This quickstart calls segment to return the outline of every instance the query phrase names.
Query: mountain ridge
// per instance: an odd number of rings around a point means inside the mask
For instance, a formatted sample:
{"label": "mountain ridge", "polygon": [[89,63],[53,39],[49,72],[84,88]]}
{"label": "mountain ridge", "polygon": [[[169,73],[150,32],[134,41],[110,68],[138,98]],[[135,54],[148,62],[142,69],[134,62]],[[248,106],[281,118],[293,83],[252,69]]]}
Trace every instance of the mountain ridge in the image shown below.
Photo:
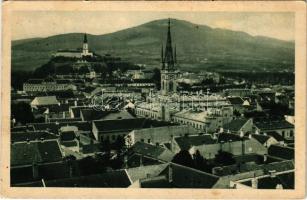
{"label": "mountain ridge", "polygon": [[[244,32],[218,28],[212,28],[206,25],[200,25],[191,23],[183,20],[171,19],[171,26],[172,38],[176,46],[179,60],[183,67],[190,65],[194,67],[207,69],[217,67],[225,68],[226,65],[240,65],[240,68],[248,69],[250,67],[244,65],[251,63],[255,69],[261,68],[261,65],[268,69],[281,70],[288,69],[293,70],[294,66],[294,43],[264,36],[253,36]],[[149,21],[141,25],[125,29],[110,33],[99,35],[88,34],[89,48],[99,54],[104,54],[109,53],[123,58],[136,63],[144,63],[150,66],[159,66],[161,46],[166,42],[167,19]],[[54,52],[59,49],[74,49],[82,47],[83,33],[66,33],[26,42],[12,45],[12,61],[13,69],[33,70],[46,62]],[[24,61],[24,56],[36,60],[33,62]]]}

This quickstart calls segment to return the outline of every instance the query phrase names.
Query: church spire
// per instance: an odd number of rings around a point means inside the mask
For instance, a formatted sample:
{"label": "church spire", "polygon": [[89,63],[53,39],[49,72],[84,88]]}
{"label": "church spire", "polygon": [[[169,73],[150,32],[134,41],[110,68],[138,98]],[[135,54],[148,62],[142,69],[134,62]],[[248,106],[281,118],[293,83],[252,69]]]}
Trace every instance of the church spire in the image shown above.
{"label": "church spire", "polygon": [[87,34],[85,32],[84,36],[84,40],[83,43],[87,43]]}
{"label": "church spire", "polygon": [[176,50],[176,44],[174,47],[174,63],[177,63],[177,59]]}
{"label": "church spire", "polygon": [[168,19],[168,26],[167,39],[165,51],[164,61],[167,67],[167,69],[174,69],[174,63],[173,50],[172,45],[171,32],[170,19]]}
{"label": "church spire", "polygon": [[161,58],[162,68],[163,70],[165,66],[164,65],[164,59],[163,55],[164,57],[163,48],[163,44],[162,42],[161,53]]}

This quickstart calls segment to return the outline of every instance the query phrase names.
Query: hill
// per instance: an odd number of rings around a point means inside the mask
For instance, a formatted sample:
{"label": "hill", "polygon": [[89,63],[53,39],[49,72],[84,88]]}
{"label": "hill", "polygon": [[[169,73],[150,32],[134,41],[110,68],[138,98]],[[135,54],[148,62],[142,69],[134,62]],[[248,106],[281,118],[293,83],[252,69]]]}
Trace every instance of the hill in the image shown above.
{"label": "hill", "polygon": [[[255,37],[243,32],[234,31],[216,28],[216,29],[203,25],[199,25],[181,20],[171,19],[173,43],[176,44],[177,56],[180,67],[192,70],[204,69],[226,71],[293,71],[294,67],[294,42],[284,41],[266,37],[258,36]],[[99,54],[104,54],[108,53],[136,63],[143,63],[153,67],[159,67],[161,46],[166,41],[167,19],[154,21],[138,26],[108,34],[100,35],[88,35],[89,49]],[[32,70],[47,62],[52,54],[59,49],[71,49],[80,48],[82,44],[83,33],[70,33],[32,40],[24,42],[12,42],[12,70]]]}

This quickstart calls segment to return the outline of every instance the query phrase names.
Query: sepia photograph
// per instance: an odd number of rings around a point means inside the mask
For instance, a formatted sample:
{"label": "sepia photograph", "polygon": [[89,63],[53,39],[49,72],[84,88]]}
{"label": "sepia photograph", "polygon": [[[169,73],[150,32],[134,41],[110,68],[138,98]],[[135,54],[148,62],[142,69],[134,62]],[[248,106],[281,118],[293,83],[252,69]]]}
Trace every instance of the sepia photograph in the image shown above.
{"label": "sepia photograph", "polygon": [[305,25],[299,30],[297,20],[306,13],[305,3],[268,3],[268,7],[262,4],[243,4],[240,10],[233,6],[208,8],[211,4],[190,2],[188,7],[162,2],[156,2],[99,2],[72,2],[62,5],[50,2],[40,10],[37,3],[30,9],[24,9],[19,3],[7,5],[3,25],[9,34],[4,38],[3,56],[7,64],[2,72],[2,91],[6,97],[2,99],[2,107],[6,111],[2,118],[4,144],[2,154],[7,157],[7,163],[2,166],[7,177],[8,188],[12,189],[22,196],[24,191],[40,188],[48,189],[53,188],[52,192],[71,189],[120,189],[121,193],[143,191],[147,189],[163,189],[166,195],[168,191],[187,191],[181,189],[199,189],[195,198],[205,196],[207,190],[221,189],[232,194],[259,191],[269,194],[280,195],[284,192],[304,194],[304,180],[298,181],[305,173],[305,155],[296,153],[305,149],[306,54]]}

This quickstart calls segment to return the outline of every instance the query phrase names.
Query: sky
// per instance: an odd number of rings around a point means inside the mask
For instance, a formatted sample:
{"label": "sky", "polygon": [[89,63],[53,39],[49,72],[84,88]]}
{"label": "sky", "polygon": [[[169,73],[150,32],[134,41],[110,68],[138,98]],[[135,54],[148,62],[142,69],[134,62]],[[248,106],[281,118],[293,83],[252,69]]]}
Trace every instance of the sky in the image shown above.
{"label": "sky", "polygon": [[196,24],[207,25],[213,28],[223,28],[238,31],[243,31],[254,36],[265,36],[285,40],[294,40],[295,36],[295,20],[294,13],[286,12],[274,12],[270,13],[266,12],[199,12],[143,12],[93,11],[83,11],[79,12],[69,11],[14,11],[12,19],[12,39],[14,40],[37,37],[46,37],[59,34],[70,33],[87,33],[97,35],[109,33],[140,25],[157,19],[174,18],[191,22]]}

